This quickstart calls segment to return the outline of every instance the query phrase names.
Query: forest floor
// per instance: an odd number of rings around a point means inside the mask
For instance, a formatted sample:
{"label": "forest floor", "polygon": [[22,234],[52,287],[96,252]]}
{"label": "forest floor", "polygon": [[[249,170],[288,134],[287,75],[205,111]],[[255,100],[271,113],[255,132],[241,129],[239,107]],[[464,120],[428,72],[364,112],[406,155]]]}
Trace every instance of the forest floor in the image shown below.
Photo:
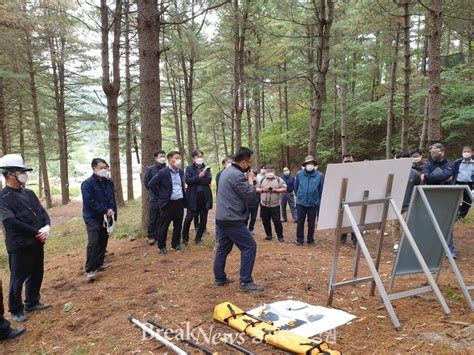
{"label": "forest floor", "polygon": [[[239,293],[237,282],[222,288],[214,288],[212,271],[214,240],[213,210],[209,219],[208,234],[203,246],[192,245],[182,252],[171,252],[165,257],[159,256],[156,246],[149,247],[143,237],[134,240],[140,219],[140,204],[134,203],[120,211],[118,237],[110,241],[108,250],[115,254],[109,257],[110,266],[99,277],[95,283],[87,284],[84,271],[86,237],[81,217],[81,203],[76,201],[66,207],[56,207],[50,210],[53,222],[53,235],[46,248],[45,273],[42,291],[42,301],[52,303],[52,309],[31,314],[25,325],[27,333],[20,338],[0,344],[0,353],[70,353],[75,354],[98,353],[165,353],[167,349],[154,340],[143,339],[141,330],[129,323],[127,317],[131,314],[143,322],[150,318],[173,329],[199,328],[206,334],[235,333],[232,329],[214,321],[212,314],[215,305],[228,300],[246,311],[262,304],[288,299],[298,300],[316,305],[326,306],[329,272],[333,254],[334,236],[332,231],[317,232],[317,247],[294,245],[296,224],[289,222],[284,224],[286,242],[265,241],[261,222],[257,220],[256,239],[259,247],[254,272],[254,279],[266,287],[265,292],[257,295]],[[370,283],[339,289],[336,293],[333,306],[357,316],[355,320],[337,329],[336,338],[332,340],[331,348],[346,353],[403,353],[407,352],[440,353],[468,353],[474,350],[474,315],[470,310],[446,261],[438,283],[453,314],[445,316],[432,294],[393,301],[395,310],[403,327],[402,331],[395,331],[391,321],[379,298],[369,296]],[[455,241],[458,252],[457,262],[467,284],[474,285],[474,245],[473,240],[474,220],[472,212],[467,222],[457,224],[455,228]],[[380,271],[383,280],[388,280],[393,264],[392,239],[389,235],[385,240]],[[347,244],[343,249],[338,278],[350,278],[354,250]],[[424,278],[419,275],[398,278],[396,290],[417,287],[424,283]],[[229,276],[237,280],[240,260],[237,248],[230,255],[227,266]],[[255,345],[248,338],[242,345],[258,353],[279,353],[276,349],[266,345]],[[375,248],[377,236],[373,230],[365,238],[371,250]],[[219,345],[207,345],[218,352],[229,352],[229,348]],[[3,272],[4,292],[8,289],[8,271]],[[5,270],[6,256],[2,248],[0,262]],[[360,275],[368,275],[367,268],[362,260]],[[192,348],[182,345],[190,353]]]}

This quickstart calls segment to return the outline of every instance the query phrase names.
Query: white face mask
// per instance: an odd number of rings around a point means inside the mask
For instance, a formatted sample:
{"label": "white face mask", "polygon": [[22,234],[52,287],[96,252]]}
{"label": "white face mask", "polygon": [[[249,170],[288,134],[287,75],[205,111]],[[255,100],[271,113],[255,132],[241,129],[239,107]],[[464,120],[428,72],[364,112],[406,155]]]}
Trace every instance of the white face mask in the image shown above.
{"label": "white face mask", "polygon": [[202,158],[197,158],[195,161],[197,165],[202,165],[204,163],[204,159]]}
{"label": "white face mask", "polygon": [[421,162],[422,158],[423,157],[415,157],[414,160],[415,163],[417,163]]}
{"label": "white face mask", "polygon": [[25,172],[24,174],[21,174],[17,176],[18,180],[21,184],[26,184],[26,183],[28,179],[28,176]]}
{"label": "white face mask", "polygon": [[175,168],[179,168],[181,165],[181,161],[182,160],[178,159],[174,161],[174,164],[173,164]]}
{"label": "white face mask", "polygon": [[98,171],[97,172],[96,174],[101,177],[106,178],[107,178],[109,173],[108,174],[108,170],[104,169],[102,169]]}
{"label": "white face mask", "polygon": [[261,175],[265,175],[266,171],[265,170],[261,170],[260,173]]}
{"label": "white face mask", "polygon": [[271,173],[267,173],[266,176],[267,178],[272,179],[276,176],[275,175],[272,171]]}
{"label": "white face mask", "polygon": [[472,153],[467,152],[463,152],[462,156],[463,156],[464,159],[468,159],[472,157]]}
{"label": "white face mask", "polygon": [[306,170],[309,172],[313,172],[311,171],[315,170],[315,165],[311,164],[307,164],[306,166]]}
{"label": "white face mask", "polygon": [[166,160],[164,157],[160,157],[162,158],[158,158],[156,161],[161,164],[165,164]]}
{"label": "white face mask", "polygon": [[232,163],[230,162],[226,164],[226,168],[232,165]]}

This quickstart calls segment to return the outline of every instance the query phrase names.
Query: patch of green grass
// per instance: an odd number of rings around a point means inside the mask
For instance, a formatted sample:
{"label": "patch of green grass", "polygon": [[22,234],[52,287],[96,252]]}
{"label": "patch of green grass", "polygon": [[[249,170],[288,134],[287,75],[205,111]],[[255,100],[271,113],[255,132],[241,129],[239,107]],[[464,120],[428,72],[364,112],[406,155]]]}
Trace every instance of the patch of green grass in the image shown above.
{"label": "patch of green grass", "polygon": [[446,293],[449,298],[454,300],[458,300],[462,298],[462,297],[461,293],[456,292],[455,290],[448,286],[446,289]]}
{"label": "patch of green grass", "polygon": [[457,223],[464,224],[474,224],[474,213],[471,212],[464,218],[457,221]]}

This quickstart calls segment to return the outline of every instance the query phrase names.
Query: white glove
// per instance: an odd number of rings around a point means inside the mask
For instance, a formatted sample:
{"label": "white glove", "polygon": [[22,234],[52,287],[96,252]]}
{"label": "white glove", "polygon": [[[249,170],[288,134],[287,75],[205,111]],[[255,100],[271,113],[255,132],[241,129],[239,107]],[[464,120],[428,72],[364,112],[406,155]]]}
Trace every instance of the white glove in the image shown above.
{"label": "white glove", "polygon": [[50,235],[50,231],[51,229],[50,225],[46,225],[39,230],[39,231],[42,235],[43,236],[47,239],[48,239]]}

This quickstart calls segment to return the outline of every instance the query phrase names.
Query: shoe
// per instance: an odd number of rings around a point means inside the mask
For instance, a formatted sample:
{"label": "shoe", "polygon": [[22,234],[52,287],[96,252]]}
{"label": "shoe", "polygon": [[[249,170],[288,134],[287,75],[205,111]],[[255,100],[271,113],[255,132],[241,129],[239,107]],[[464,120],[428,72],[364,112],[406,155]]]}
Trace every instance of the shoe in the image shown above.
{"label": "shoe", "polygon": [[12,320],[14,320],[16,322],[21,323],[26,321],[28,317],[27,316],[24,311],[22,311],[16,314],[12,314]]}
{"label": "shoe", "polygon": [[303,246],[304,243],[299,241],[297,241],[294,243],[298,246]]}
{"label": "shoe", "polygon": [[147,242],[149,246],[151,246],[155,244],[156,240],[152,238],[148,237],[147,238]]}
{"label": "shoe", "polygon": [[203,243],[203,241],[201,240],[196,240],[195,243],[197,245],[202,245]]}
{"label": "shoe", "polygon": [[357,239],[352,239],[352,247],[355,248],[357,247]]}
{"label": "shoe", "polygon": [[96,282],[96,271],[92,271],[92,272],[87,273],[87,281],[90,283],[94,282],[95,280]]}
{"label": "shoe", "polygon": [[316,242],[315,241],[309,241],[306,243],[310,246],[312,246],[316,245]]}
{"label": "shoe", "polygon": [[176,247],[171,247],[171,250],[178,252],[184,249],[185,248],[181,245],[177,245]]}
{"label": "shoe", "polygon": [[450,244],[449,246],[449,250],[451,255],[454,259],[457,259],[456,251],[455,250],[454,245]]}
{"label": "shoe", "polygon": [[9,333],[1,337],[0,336],[0,340],[5,340],[12,339],[19,336],[24,333],[25,333],[26,329],[24,328],[10,328],[10,329]]}
{"label": "shoe", "polygon": [[163,248],[159,250],[159,255],[164,256],[168,255],[167,254],[167,249],[165,248]]}
{"label": "shoe", "polygon": [[223,280],[215,280],[215,287],[222,287],[230,283],[234,282],[234,280],[227,277]]}
{"label": "shoe", "polygon": [[398,244],[394,244],[393,248],[393,252],[396,253],[397,253],[399,248],[399,244],[397,243]]}
{"label": "shoe", "polygon": [[97,272],[102,272],[106,270],[108,266],[106,265],[102,265],[97,268]]}
{"label": "shoe", "polygon": [[180,244],[185,247],[188,246],[189,242],[188,241],[184,241]]}
{"label": "shoe", "polygon": [[341,235],[340,239],[342,244],[346,244],[347,240],[347,235]]}
{"label": "shoe", "polygon": [[284,237],[282,236],[283,237],[278,237],[278,241],[280,242],[284,242]]}
{"label": "shoe", "polygon": [[272,236],[267,236],[266,235],[265,240],[269,241],[272,240]]}
{"label": "shoe", "polygon": [[26,307],[25,305],[25,312],[31,312],[36,311],[43,310],[53,307],[51,306],[53,305],[49,304],[37,303],[39,304],[30,307]]}
{"label": "shoe", "polygon": [[253,292],[257,293],[262,292],[264,291],[264,287],[253,282],[248,282],[250,283],[241,283],[240,286],[240,291],[243,292]]}

